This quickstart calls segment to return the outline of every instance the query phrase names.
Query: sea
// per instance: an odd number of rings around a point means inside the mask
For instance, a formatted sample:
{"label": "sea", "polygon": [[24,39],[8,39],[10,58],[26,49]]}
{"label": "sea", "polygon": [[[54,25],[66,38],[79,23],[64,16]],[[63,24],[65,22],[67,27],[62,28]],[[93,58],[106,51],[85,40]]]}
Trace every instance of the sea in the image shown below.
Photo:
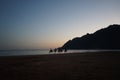
{"label": "sea", "polygon": [[[69,50],[66,52],[60,52],[62,53],[58,52],[60,53],[56,52],[57,53],[53,52],[49,53],[49,50],[0,50],[0,56],[18,56],[31,55],[42,55],[55,54],[61,54],[74,53],[80,53],[93,52],[107,51],[114,51],[112,50]],[[120,51],[120,50],[114,50],[116,51]]]}

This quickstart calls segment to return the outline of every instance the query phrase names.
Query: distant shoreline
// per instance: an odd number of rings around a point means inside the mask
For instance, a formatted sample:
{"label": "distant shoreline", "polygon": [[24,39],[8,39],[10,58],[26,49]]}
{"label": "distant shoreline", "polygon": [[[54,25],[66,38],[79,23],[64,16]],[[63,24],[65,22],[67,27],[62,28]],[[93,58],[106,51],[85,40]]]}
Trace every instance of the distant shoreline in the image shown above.
{"label": "distant shoreline", "polygon": [[4,50],[0,51],[0,56],[20,56],[33,55],[39,55],[37,56],[42,55],[47,55],[51,54],[49,55],[56,54],[68,54],[71,53],[69,54],[76,53],[81,53],[79,54],[85,53],[89,53],[102,52],[120,52],[120,50],[69,50],[66,52],[50,52],[49,54],[49,50]]}

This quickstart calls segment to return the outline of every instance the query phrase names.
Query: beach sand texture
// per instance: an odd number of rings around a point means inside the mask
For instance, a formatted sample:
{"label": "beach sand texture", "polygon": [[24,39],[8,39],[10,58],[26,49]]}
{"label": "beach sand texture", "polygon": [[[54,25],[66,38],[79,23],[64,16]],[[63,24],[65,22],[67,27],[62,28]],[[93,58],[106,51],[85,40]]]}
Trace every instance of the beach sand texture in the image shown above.
{"label": "beach sand texture", "polygon": [[120,52],[93,52],[89,53],[79,53],[61,54],[57,54],[43,55],[25,56],[8,56],[0,57],[0,80],[119,80],[120,78]]}

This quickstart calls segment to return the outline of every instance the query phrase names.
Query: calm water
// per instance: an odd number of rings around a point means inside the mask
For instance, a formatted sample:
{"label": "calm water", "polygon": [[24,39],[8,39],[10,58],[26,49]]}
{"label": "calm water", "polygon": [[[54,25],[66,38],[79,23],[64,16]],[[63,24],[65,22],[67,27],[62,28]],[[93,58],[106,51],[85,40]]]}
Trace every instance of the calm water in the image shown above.
{"label": "calm water", "polygon": [[2,50],[4,51],[0,51],[0,56],[13,56],[26,55],[39,55],[48,54],[52,54],[54,53],[49,53],[49,50]]}
{"label": "calm water", "polygon": [[[27,55],[41,55],[54,54],[63,54],[61,53],[56,53],[52,52],[54,53],[49,53],[49,50],[3,50],[5,51],[0,51],[0,56],[14,56]],[[109,50],[68,50],[66,53],[62,52],[65,54],[70,53],[79,53],[92,52],[106,51],[111,51]]]}

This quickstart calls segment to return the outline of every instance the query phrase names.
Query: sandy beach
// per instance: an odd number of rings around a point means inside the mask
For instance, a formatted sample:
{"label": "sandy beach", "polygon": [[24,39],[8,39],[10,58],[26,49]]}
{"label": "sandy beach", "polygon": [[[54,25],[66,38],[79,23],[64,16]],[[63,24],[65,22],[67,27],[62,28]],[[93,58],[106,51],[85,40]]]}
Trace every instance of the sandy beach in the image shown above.
{"label": "sandy beach", "polygon": [[120,78],[120,52],[91,52],[87,53],[77,53],[57,54],[43,55],[25,56],[1,56],[0,59],[0,79],[3,80],[119,80]]}

